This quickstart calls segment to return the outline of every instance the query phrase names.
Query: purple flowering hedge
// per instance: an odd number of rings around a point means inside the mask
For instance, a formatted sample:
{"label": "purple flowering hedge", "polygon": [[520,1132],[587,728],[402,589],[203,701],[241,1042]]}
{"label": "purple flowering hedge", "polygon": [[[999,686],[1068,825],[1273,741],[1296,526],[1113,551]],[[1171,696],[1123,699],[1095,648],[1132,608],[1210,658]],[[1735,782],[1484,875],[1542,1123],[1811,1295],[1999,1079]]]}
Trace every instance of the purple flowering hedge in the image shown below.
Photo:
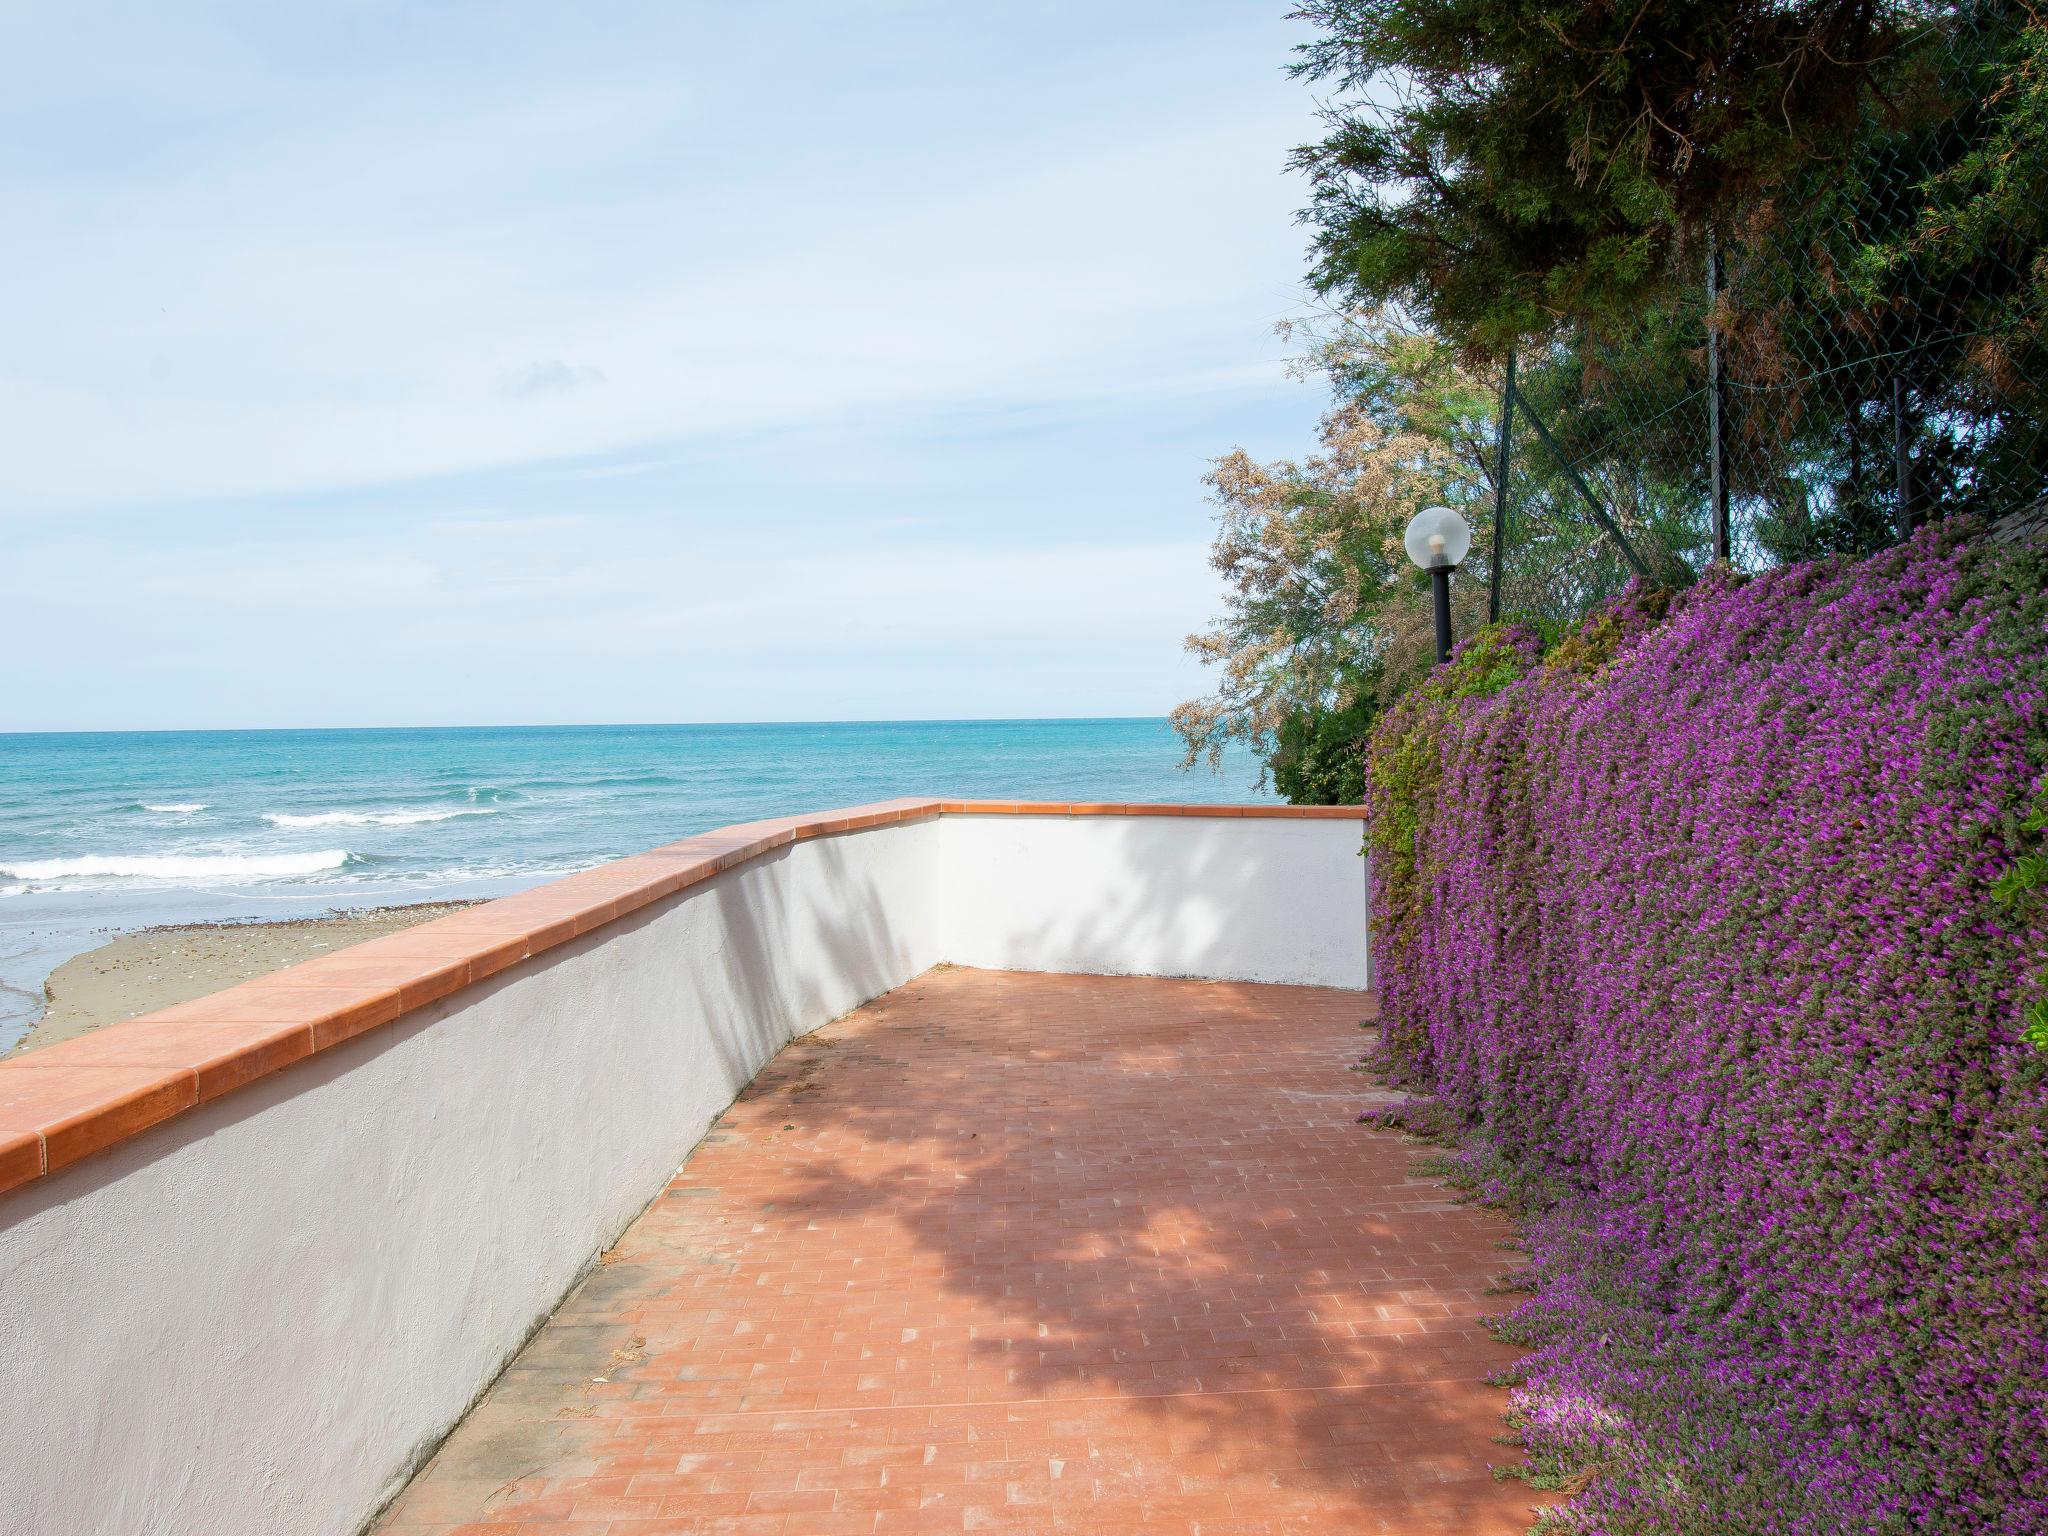
{"label": "purple flowering hedge", "polygon": [[1980,525],[1949,524],[1861,565],[1826,561],[1743,581],[1713,576],[1675,600],[1635,595],[1547,655],[1527,632],[1486,633],[1382,721],[1370,745],[1370,826],[1385,1068],[1456,1142],[1463,1176],[1522,1215],[1532,1293],[1500,1326],[1531,1348],[1511,1402],[1537,1481],[1570,1491],[1555,1528],[1600,1533],[2048,1532],[2048,691],[2048,547],[1992,542]]}

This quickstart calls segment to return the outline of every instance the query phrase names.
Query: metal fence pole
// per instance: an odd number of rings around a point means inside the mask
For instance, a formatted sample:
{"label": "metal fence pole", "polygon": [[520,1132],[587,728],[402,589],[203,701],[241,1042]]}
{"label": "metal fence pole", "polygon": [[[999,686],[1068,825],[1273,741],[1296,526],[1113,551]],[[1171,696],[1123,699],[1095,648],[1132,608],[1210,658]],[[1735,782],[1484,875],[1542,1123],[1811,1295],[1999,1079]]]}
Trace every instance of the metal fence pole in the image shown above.
{"label": "metal fence pole", "polygon": [[1725,561],[1733,559],[1729,514],[1729,479],[1725,429],[1726,407],[1726,383],[1714,314],[1723,280],[1721,255],[1711,228],[1706,235],[1707,348],[1710,485],[1710,527],[1711,559]]}
{"label": "metal fence pole", "polygon": [[1892,410],[1897,491],[1896,525],[1898,538],[1902,541],[1911,538],[1915,525],[1911,478],[1910,435],[1904,386],[1902,376],[1894,370],[1892,381]]}
{"label": "metal fence pole", "polygon": [[1523,413],[1570,483],[1587,503],[1597,524],[1614,542],[1633,575],[1647,581],[1652,573],[1644,560],[1573,462],[1569,459],[1550,432],[1541,415],[1526,399],[1521,399]]}
{"label": "metal fence pole", "polygon": [[1511,467],[1511,439],[1515,384],[1516,352],[1511,348],[1507,355],[1505,376],[1501,394],[1493,533],[1490,559],[1488,623],[1499,624],[1501,617],[1503,567],[1506,551],[1506,520],[1509,476]]}

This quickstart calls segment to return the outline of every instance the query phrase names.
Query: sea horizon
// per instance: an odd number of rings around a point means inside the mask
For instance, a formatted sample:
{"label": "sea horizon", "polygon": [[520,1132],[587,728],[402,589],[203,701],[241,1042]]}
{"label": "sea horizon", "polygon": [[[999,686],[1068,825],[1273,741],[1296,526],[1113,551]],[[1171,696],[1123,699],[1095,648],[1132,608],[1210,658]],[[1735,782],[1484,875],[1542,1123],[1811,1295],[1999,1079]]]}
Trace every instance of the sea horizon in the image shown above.
{"label": "sea horizon", "polygon": [[44,981],[59,963],[122,933],[173,924],[298,918],[343,910],[498,896],[722,824],[913,794],[990,798],[1208,803],[1270,800],[1249,753],[1228,754],[1222,772],[1180,768],[1181,745],[1162,716],[503,726],[352,726],[0,732],[0,1051],[30,1029],[42,1010]]}
{"label": "sea horizon", "polygon": [[339,725],[81,727],[75,728],[0,728],[0,741],[11,737],[154,736],[340,733],[369,732],[447,732],[724,729],[771,729],[793,727],[915,726],[1167,722],[1166,715],[1077,714],[1073,715],[1040,715],[855,716],[809,719],[529,722]]}

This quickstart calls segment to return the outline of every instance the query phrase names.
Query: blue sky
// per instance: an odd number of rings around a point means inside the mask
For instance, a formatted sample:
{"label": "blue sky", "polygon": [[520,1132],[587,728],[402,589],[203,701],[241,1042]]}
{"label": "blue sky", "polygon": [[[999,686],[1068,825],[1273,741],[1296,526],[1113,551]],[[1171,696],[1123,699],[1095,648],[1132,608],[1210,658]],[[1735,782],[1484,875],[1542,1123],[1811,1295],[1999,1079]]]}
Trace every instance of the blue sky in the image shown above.
{"label": "blue sky", "polygon": [[0,528],[15,635],[0,692],[0,729],[1156,714],[1204,683],[1179,641],[1217,607],[1201,472],[1234,444],[1264,455],[1305,450],[1321,400],[1285,373],[1274,321],[1304,311],[1302,187],[1283,162],[1316,128],[1309,90],[1282,73],[1301,30],[1275,2],[964,5],[952,0],[810,4],[181,4],[9,6],[0,17],[0,194],[9,210],[0,277],[11,300],[0,362]]}

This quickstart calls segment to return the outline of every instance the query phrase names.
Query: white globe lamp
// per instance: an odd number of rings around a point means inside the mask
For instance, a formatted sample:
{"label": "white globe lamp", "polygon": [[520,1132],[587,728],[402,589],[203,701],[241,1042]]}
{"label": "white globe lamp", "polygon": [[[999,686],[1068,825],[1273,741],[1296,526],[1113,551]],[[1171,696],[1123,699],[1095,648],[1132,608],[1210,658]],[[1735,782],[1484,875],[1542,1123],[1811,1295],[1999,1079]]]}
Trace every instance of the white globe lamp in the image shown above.
{"label": "white globe lamp", "polygon": [[1422,509],[1409,522],[1404,533],[1404,547],[1413,564],[1430,574],[1433,598],[1437,663],[1447,662],[1452,642],[1449,597],[1449,575],[1469,554],[1472,536],[1469,525],[1454,509],[1440,505]]}

